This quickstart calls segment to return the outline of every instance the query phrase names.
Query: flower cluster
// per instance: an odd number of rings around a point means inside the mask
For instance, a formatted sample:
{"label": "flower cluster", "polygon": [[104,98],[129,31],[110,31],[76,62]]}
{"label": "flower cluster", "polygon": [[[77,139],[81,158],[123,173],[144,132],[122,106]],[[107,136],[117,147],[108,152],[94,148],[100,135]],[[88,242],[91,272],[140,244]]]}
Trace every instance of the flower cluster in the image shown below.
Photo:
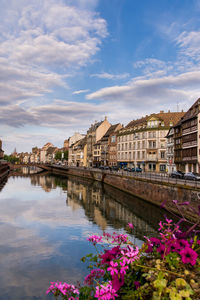
{"label": "flower cluster", "polygon": [[[179,226],[177,224],[173,224],[172,220],[168,220],[166,217],[166,222],[160,222],[159,224],[160,226],[158,230],[160,231],[160,239],[158,238],[152,238],[148,239],[146,252],[149,253],[154,252],[152,251],[157,251],[161,256],[163,258],[169,254],[170,252],[174,252],[180,255],[183,263],[186,264],[191,264],[193,267],[196,263],[198,255],[197,252],[193,250],[194,246],[193,240],[192,239],[189,243],[186,239],[176,237],[181,233]],[[196,244],[200,243],[197,239]]]}
{"label": "flower cluster", "polygon": [[48,289],[47,288],[46,294],[52,293],[54,296],[58,296],[60,295],[64,297],[69,300],[78,300],[79,298],[79,291],[74,285],[66,284],[68,283],[56,282],[51,282],[51,284]]}
{"label": "flower cluster", "polygon": [[[199,257],[200,253],[200,240],[195,230],[194,235],[184,239],[184,232],[182,232],[178,224],[174,224],[172,220],[166,218],[164,222],[160,221],[157,237],[146,238],[146,240],[140,249],[131,242],[126,234],[119,234],[115,233],[111,234],[104,232],[102,236],[92,235],[88,239],[96,248],[98,254],[89,254],[81,260],[86,261],[87,259],[89,263],[90,273],[85,278],[84,285],[77,290],[74,286],[59,282],[57,283],[52,283],[46,293],[52,293],[55,297],[60,296],[64,299],[72,300],[76,299],[83,300],[92,300],[137,299],[200,299],[200,261]],[[134,229],[133,225],[129,222],[127,229],[130,233]]]}

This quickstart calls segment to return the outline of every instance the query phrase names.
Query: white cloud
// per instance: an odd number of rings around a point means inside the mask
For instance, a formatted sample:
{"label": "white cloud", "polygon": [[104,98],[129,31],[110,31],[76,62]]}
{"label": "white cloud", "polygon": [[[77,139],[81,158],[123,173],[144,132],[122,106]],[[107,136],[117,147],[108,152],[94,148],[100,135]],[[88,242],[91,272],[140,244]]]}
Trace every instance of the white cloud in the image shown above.
{"label": "white cloud", "polygon": [[90,91],[89,89],[85,89],[81,90],[78,90],[73,92],[72,94],[73,94],[77,95],[82,93],[86,93]]}
{"label": "white cloud", "polygon": [[92,73],[91,77],[95,77],[103,79],[107,79],[116,80],[124,79],[130,76],[128,73],[116,74],[112,74],[104,72],[105,73],[93,74]]}
{"label": "white cloud", "polygon": [[176,39],[177,45],[181,48],[180,53],[185,55],[198,62],[200,62],[200,31],[185,32],[184,30]]}
{"label": "white cloud", "polygon": [[63,0],[31,0],[27,1],[23,0],[17,1],[9,0],[6,2],[2,3],[0,15],[1,22],[0,27],[0,75],[1,81],[5,82],[0,87],[0,104],[9,104],[14,102],[42,96],[51,92],[54,87],[58,86],[67,87],[66,80],[67,75],[72,73],[72,69],[76,69],[87,64],[99,49],[101,42],[107,35],[106,21],[99,16],[94,10],[95,6],[88,0],[84,0],[81,6],[80,1],[76,1],[76,5],[68,0],[68,4]]}
{"label": "white cloud", "polygon": [[183,105],[188,104],[188,105],[198,97],[200,93],[200,72],[189,72],[181,74],[177,76],[166,76],[159,78],[155,78],[137,79],[133,78],[127,85],[117,86],[113,86],[101,89],[93,93],[87,95],[87,99],[92,100],[97,99],[106,101],[119,102],[129,106],[129,108],[132,103],[134,109],[136,108],[142,111],[145,106],[146,111],[155,110],[156,106],[169,108],[169,105],[173,105],[178,101],[182,102]]}

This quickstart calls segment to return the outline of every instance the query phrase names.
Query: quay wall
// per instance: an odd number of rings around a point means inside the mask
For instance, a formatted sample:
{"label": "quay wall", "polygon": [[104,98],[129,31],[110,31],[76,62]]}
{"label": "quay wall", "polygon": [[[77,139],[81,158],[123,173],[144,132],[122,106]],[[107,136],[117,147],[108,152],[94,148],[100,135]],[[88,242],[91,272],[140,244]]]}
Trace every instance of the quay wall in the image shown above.
{"label": "quay wall", "polygon": [[173,201],[177,199],[178,203],[190,202],[191,206],[181,206],[184,216],[191,220],[196,220],[199,218],[198,214],[195,214],[194,211],[198,212],[198,207],[200,204],[200,189],[197,187],[192,187],[188,185],[184,185],[166,182],[159,182],[155,180],[144,178],[121,175],[100,170],[79,168],[71,168],[65,169],[60,167],[58,168],[50,166],[45,168],[54,173],[58,174],[67,175],[67,174],[86,178],[99,181],[107,184],[120,190],[130,194],[138,197],[148,202],[150,202],[160,207],[164,202],[164,208],[172,212],[179,213],[176,206]]}
{"label": "quay wall", "polygon": [[0,181],[6,176],[7,176],[10,170],[9,164],[6,162],[1,162],[0,160]]}

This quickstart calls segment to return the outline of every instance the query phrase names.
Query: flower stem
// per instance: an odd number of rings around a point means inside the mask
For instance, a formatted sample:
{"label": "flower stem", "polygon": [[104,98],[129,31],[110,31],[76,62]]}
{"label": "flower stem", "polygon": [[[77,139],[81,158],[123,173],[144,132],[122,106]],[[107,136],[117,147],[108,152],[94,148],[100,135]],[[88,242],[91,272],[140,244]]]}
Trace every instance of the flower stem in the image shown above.
{"label": "flower stem", "polygon": [[184,275],[179,274],[172,271],[171,271],[164,269],[160,269],[158,270],[157,268],[145,266],[137,264],[136,265],[136,266],[149,269],[152,270],[161,271],[172,274],[173,275],[179,276],[180,277],[184,277]]}

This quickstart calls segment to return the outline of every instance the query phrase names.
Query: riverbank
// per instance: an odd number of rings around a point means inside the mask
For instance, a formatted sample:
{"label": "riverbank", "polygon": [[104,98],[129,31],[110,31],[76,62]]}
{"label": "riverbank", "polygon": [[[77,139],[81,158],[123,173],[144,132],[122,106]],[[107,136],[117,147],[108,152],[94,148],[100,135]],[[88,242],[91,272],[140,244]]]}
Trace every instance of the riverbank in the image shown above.
{"label": "riverbank", "polygon": [[[190,220],[197,221],[199,218],[198,214],[195,214],[194,211],[198,212],[198,207],[200,203],[200,188],[197,186],[183,185],[165,181],[159,182],[152,178],[147,178],[135,176],[129,176],[125,174],[122,175],[116,172],[116,173],[109,172],[96,169],[72,168],[66,168],[51,166],[47,166],[46,169],[53,173],[57,174],[77,176],[99,181],[107,184],[132,195],[154,204],[157,206],[161,206],[164,205],[166,209],[172,212],[180,214],[180,213],[175,202],[179,203],[183,212],[184,216]],[[188,205],[186,206],[182,205],[186,202],[190,202],[190,206]]]}

